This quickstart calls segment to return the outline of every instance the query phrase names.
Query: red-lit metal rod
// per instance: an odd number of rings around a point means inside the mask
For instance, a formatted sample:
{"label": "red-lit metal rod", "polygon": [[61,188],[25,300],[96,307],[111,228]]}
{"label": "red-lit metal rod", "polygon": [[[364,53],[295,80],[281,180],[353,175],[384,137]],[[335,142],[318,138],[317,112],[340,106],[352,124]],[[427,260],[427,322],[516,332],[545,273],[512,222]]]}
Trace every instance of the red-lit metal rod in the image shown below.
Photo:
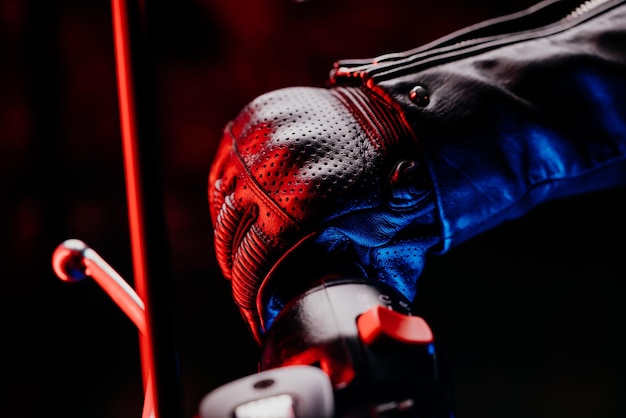
{"label": "red-lit metal rod", "polygon": [[[128,21],[125,2],[121,0],[112,0],[113,27],[118,93],[118,101],[122,139],[124,147],[127,199],[130,203],[130,196],[136,194],[137,180],[129,181],[128,177],[134,173],[132,159],[135,153],[134,144],[137,133],[137,128],[134,114],[135,104],[132,91],[133,86],[128,27]],[[143,252],[140,243],[142,233],[136,229],[143,229],[139,213],[143,210],[136,204],[128,204],[128,211],[134,268],[134,278],[138,294],[143,295],[145,291],[142,286],[144,280],[143,262],[135,263],[135,259],[143,259]],[[150,367],[149,343],[146,331],[140,337],[140,347],[144,384],[146,388]]]}
{"label": "red-lit metal rod", "polygon": [[140,341],[144,386],[153,396],[155,418],[177,418],[182,416],[174,345],[171,330],[171,318],[169,304],[172,283],[169,262],[169,250],[164,213],[161,178],[162,170],[160,162],[161,152],[156,126],[154,70],[150,61],[151,47],[148,38],[145,4],[139,0],[112,0],[112,9],[120,120],[123,145],[129,224],[135,286],[137,293],[145,303],[146,321],[146,331],[141,337]]}

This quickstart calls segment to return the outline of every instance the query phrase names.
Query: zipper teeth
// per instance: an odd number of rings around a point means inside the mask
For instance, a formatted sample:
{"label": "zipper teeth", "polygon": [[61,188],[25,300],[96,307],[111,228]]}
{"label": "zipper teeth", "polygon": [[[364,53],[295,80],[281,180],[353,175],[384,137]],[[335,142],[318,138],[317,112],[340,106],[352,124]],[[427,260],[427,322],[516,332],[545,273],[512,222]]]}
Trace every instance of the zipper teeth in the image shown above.
{"label": "zipper teeth", "polygon": [[587,0],[566,16],[563,20],[568,20],[576,18],[605,3],[610,0]]}
{"label": "zipper teeth", "polygon": [[[369,64],[362,65],[355,68],[344,68],[345,74],[340,74],[341,77],[355,81],[360,80],[360,82],[369,78],[376,79],[387,79],[397,72],[406,67],[412,67],[417,64],[414,61],[416,56],[406,56],[397,60],[381,61],[382,64],[388,64],[389,68],[381,68],[372,67],[372,64],[376,64],[376,61]],[[614,0],[587,0],[579,4],[579,5],[562,18],[557,18],[551,23],[556,24],[563,22],[568,22],[574,19],[579,18],[591,12],[595,9]],[[480,42],[481,38],[472,38],[460,39],[456,42],[445,47],[451,48],[455,50],[473,42]],[[621,4],[622,2],[616,0],[615,4]]]}
{"label": "zipper teeth", "polygon": [[[577,18],[589,12],[605,3],[611,0],[587,0],[581,4],[572,11],[561,20],[566,21]],[[464,45],[472,41],[476,41],[478,38],[469,38],[460,41],[454,44],[455,47]]]}

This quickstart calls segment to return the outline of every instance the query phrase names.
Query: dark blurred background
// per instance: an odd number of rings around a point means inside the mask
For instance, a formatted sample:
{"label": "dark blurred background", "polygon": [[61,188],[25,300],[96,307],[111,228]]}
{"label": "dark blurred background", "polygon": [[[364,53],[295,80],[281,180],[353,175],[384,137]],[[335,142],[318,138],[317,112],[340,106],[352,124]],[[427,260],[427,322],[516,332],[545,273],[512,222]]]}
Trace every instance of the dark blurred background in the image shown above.
{"label": "dark blurred background", "polygon": [[[93,281],[70,285],[58,281],[49,264],[53,249],[66,238],[81,238],[132,283],[132,272],[117,101],[110,3],[104,0],[76,1],[3,0],[0,4],[0,251],[1,364],[0,417],[140,417],[143,398],[137,330]],[[156,50],[158,127],[164,143],[164,187],[172,265],[175,338],[179,353],[185,413],[191,418],[204,394],[220,385],[256,371],[257,348],[231,301],[228,283],[221,277],[214,258],[206,192],[207,173],[224,125],[251,99],[267,90],[296,85],[324,86],[333,61],[343,58],[364,58],[415,47],[462,27],[532,5],[532,1],[460,0],[417,1],[411,0],[272,0],[258,1],[202,0],[146,1],[153,14],[150,23]],[[459,417],[625,417],[624,303],[626,207],[622,188],[548,203],[519,220],[507,223],[441,256],[430,259],[421,281],[415,308],[430,322],[448,363],[458,401]]]}

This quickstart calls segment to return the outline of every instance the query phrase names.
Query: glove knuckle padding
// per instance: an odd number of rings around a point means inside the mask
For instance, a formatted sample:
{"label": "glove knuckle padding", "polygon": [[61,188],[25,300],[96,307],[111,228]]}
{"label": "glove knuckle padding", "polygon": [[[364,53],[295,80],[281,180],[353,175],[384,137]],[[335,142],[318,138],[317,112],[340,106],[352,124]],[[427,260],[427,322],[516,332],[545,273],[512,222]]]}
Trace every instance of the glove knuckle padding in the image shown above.
{"label": "glove knuckle padding", "polygon": [[391,196],[386,188],[389,175],[398,160],[417,153],[416,141],[391,107],[366,95],[363,90],[351,88],[322,89],[301,87],[283,89],[262,95],[247,105],[227,128],[210,175],[209,194],[215,230],[216,256],[224,275],[231,280],[235,300],[254,329],[259,326],[258,292],[275,264],[303,240],[320,232],[322,225],[333,219],[345,217],[355,211],[378,207]]}

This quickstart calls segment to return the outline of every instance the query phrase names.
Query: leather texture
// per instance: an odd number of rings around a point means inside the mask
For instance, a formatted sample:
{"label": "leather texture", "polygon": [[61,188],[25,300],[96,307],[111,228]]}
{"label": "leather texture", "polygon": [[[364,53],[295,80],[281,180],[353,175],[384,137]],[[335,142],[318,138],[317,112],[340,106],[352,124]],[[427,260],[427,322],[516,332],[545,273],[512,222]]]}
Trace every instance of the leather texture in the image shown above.
{"label": "leather texture", "polygon": [[[543,2],[528,10],[475,25],[430,44],[404,53],[392,54],[367,61],[337,62],[335,84],[363,85],[399,108],[418,137],[434,187],[442,227],[441,246],[435,250],[441,253],[504,221],[520,217],[536,206],[548,200],[626,184],[626,1],[586,2],[565,0]],[[427,105],[419,105],[411,100],[410,93],[417,85],[429,92]]]}
{"label": "leather texture", "polygon": [[[288,299],[316,278],[309,271],[333,270],[336,265],[351,265],[361,276],[387,282],[412,300],[427,252],[441,253],[504,221],[524,215],[535,206],[550,199],[626,184],[626,6],[624,1],[595,2],[592,7],[569,0],[545,2],[523,12],[480,24],[413,50],[366,60],[339,61],[331,73],[331,89],[300,87],[269,92],[251,102],[227,128],[209,178],[209,199],[214,224],[217,257],[225,276],[232,281],[234,298],[258,340]],[[288,292],[280,290],[299,283]]]}
{"label": "leather texture", "polygon": [[[263,295],[263,290],[271,287],[272,273],[278,261],[306,244],[308,250],[298,256],[298,263],[291,275],[299,275],[329,261],[322,254],[333,253],[333,259],[358,266],[359,274],[389,282],[410,298],[414,293],[414,285],[423,265],[424,243],[429,243],[438,233],[432,230],[433,197],[427,184],[417,142],[394,108],[369,96],[360,88],[342,88],[326,89],[299,87],[270,92],[256,99],[242,110],[238,117],[227,127],[209,178],[210,207],[215,226],[215,242],[217,258],[225,276],[232,281],[234,299],[258,338],[285,301]],[[423,233],[414,233],[420,224],[417,219],[423,219]]]}

